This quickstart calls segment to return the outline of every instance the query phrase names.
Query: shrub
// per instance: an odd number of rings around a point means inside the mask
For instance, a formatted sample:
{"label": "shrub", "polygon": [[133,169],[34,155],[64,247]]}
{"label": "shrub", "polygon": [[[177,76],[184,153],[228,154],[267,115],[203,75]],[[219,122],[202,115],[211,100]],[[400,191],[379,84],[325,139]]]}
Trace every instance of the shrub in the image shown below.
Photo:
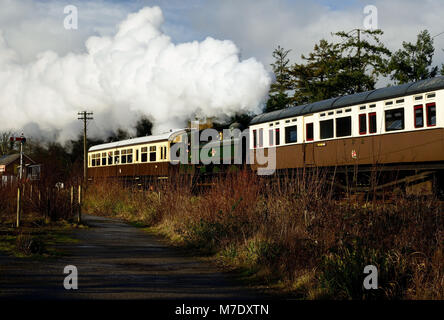
{"label": "shrub", "polygon": [[[331,296],[341,299],[352,299],[356,300],[367,299],[378,299],[385,298],[396,299],[402,297],[407,286],[410,272],[408,268],[406,260],[397,252],[393,250],[385,252],[380,250],[364,246],[358,240],[351,244],[347,244],[339,247],[323,257],[320,266],[319,280],[322,286],[327,289]],[[366,275],[363,273],[365,265],[375,265],[378,271],[378,289],[366,290],[363,286],[363,281]]]}
{"label": "shrub", "polygon": [[21,233],[22,234],[19,234],[16,240],[16,251],[19,253],[27,256],[35,254],[40,254],[44,253],[45,249],[44,242],[40,239],[29,234],[25,234]]}
{"label": "shrub", "polygon": [[[333,184],[327,180],[326,172],[320,170],[309,173],[292,172],[280,177],[260,177],[245,171],[220,176],[205,182],[206,188],[197,188],[192,182],[196,180],[191,176],[172,177],[169,181],[153,185],[152,189],[142,191],[104,183],[91,186],[87,201],[90,212],[119,217],[133,221],[139,221],[156,227],[177,243],[198,249],[204,254],[215,253],[225,265],[247,267],[268,281],[279,281],[291,289],[296,282],[306,298],[331,297],[346,299],[362,299],[437,298],[442,297],[444,278],[442,271],[443,217],[441,203],[432,197],[407,197],[400,193],[382,201],[373,196],[370,202],[361,197],[346,196],[333,192]],[[378,266],[380,290],[363,291],[364,267],[371,264]]]}

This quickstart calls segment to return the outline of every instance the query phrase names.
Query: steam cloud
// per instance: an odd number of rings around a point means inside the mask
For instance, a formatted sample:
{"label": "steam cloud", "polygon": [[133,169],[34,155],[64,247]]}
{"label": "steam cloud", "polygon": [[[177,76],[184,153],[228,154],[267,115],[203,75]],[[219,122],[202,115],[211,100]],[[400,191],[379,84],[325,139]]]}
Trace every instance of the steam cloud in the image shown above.
{"label": "steam cloud", "polygon": [[230,116],[237,112],[259,112],[269,87],[271,80],[263,65],[253,58],[240,61],[238,49],[233,42],[216,40],[209,37],[201,42],[175,44],[161,30],[163,16],[160,7],[148,7],[128,16],[119,26],[114,37],[90,37],[86,42],[86,54],[71,54],[61,57],[49,50],[38,55],[35,61],[25,64],[20,63],[16,52],[9,48],[0,31],[0,129],[25,130],[25,134],[57,133],[56,137],[60,142],[79,135],[80,124],[77,119],[77,112],[83,110],[93,111],[95,120],[89,128],[91,136],[103,137],[111,131],[120,128],[129,129],[142,114],[153,118],[156,132],[184,126],[185,120],[195,116]]}

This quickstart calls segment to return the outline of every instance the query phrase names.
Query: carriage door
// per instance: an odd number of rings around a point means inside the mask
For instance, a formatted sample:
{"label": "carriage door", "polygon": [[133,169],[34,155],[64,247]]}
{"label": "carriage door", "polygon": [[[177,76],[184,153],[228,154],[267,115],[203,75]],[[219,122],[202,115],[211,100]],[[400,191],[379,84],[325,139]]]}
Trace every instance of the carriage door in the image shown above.
{"label": "carriage door", "polygon": [[315,132],[316,124],[314,120],[314,115],[303,116],[303,134],[302,157],[302,162],[304,166],[314,166],[315,164],[314,148]]}

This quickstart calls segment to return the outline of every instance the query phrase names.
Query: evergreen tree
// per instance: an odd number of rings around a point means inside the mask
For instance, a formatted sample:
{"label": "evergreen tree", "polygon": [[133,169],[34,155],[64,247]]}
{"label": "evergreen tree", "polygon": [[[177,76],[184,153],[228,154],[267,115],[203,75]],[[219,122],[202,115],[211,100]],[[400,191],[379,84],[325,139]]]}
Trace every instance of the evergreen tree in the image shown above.
{"label": "evergreen tree", "polygon": [[306,63],[298,64],[294,64],[291,69],[291,74],[294,80],[294,91],[293,102],[297,105],[329,98],[340,94],[337,81],[337,77],[340,70],[340,52],[337,45],[330,43],[325,40],[322,40],[314,46],[314,50],[307,57],[303,55],[301,57]]}
{"label": "evergreen tree", "polygon": [[342,41],[337,45],[341,53],[341,58],[338,63],[339,63],[340,72],[337,79],[339,91],[343,94],[351,94],[374,89],[376,83],[379,76],[387,74],[387,59],[391,56],[391,52],[381,43],[380,38],[384,33],[380,30],[364,30],[356,29],[349,33],[341,32],[334,33],[340,37]]}
{"label": "evergreen tree", "polygon": [[291,103],[291,99],[288,95],[288,91],[292,91],[292,85],[291,76],[289,72],[290,62],[288,58],[287,59],[288,53],[292,50],[286,50],[278,45],[278,48],[273,51],[273,55],[275,62],[271,64],[275,77],[275,82],[271,84],[269,94],[269,98],[267,102],[266,108],[266,112],[282,109],[286,107]]}
{"label": "evergreen tree", "polygon": [[[439,66],[431,67],[434,53],[433,39],[428,31],[424,30],[418,34],[416,43],[411,43],[403,42],[403,48],[395,52],[390,61],[389,70],[392,73],[390,78],[400,84],[416,81],[433,77],[437,75]],[[443,70],[440,71],[443,75]]]}

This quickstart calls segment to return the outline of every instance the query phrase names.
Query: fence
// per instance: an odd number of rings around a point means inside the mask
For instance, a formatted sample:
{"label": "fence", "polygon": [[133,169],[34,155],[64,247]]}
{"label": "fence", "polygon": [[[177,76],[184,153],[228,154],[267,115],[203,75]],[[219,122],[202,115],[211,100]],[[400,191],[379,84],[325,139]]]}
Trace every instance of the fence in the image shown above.
{"label": "fence", "polygon": [[24,218],[29,218],[40,217],[46,222],[55,221],[60,219],[81,221],[82,187],[80,183],[71,183],[67,185],[59,182],[54,185],[45,184],[39,181],[35,182],[17,182],[0,186],[0,215],[2,219],[11,219],[15,213],[15,223],[18,228],[20,226]]}

